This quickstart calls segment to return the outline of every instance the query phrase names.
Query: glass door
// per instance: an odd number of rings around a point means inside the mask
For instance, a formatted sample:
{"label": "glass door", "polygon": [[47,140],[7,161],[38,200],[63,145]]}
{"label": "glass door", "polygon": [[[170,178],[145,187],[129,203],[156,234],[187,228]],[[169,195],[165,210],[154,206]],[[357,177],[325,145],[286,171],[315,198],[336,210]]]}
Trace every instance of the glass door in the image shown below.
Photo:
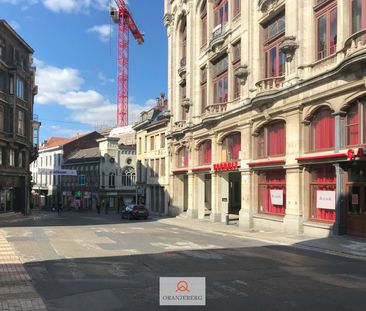
{"label": "glass door", "polygon": [[365,203],[366,193],[366,183],[361,183],[359,184],[351,184],[347,186],[348,199],[347,222],[347,233],[351,235],[362,236],[366,237],[366,207]]}

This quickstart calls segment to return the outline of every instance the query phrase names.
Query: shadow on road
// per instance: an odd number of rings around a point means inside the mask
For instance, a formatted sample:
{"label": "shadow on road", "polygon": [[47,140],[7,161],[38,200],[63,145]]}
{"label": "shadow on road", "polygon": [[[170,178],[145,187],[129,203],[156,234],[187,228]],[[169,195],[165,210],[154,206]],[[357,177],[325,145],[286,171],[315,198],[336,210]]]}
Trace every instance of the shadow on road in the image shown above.
{"label": "shadow on road", "polygon": [[107,214],[103,213],[99,215],[95,212],[85,211],[80,212],[78,211],[63,211],[60,216],[56,212],[39,210],[34,210],[31,215],[25,216],[21,214],[4,214],[0,215],[0,227],[29,227],[52,226],[76,226],[99,225],[118,224],[142,222],[153,222],[159,219],[171,217],[163,216],[150,215],[147,220],[131,220],[121,219],[121,215],[115,211],[111,211]]}
{"label": "shadow on road", "polygon": [[[264,246],[262,247],[192,250],[178,251],[126,256],[69,259],[27,263],[25,267],[31,277],[36,288],[47,304],[49,310],[87,311],[116,310],[159,310],[159,276],[206,277],[207,310],[360,310],[365,301],[366,287],[366,267],[363,261],[339,257],[281,246]],[[176,307],[164,307],[163,310],[176,310]],[[200,307],[185,308],[196,310]]]}

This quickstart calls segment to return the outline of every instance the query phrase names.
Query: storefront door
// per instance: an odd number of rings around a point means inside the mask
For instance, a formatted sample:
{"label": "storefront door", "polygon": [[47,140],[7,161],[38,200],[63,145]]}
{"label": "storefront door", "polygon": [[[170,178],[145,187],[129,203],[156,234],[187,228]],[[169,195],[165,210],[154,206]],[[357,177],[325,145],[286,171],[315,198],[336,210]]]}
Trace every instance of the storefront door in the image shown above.
{"label": "storefront door", "polygon": [[229,176],[229,214],[234,214],[238,215],[241,208],[241,174],[239,173],[230,173]]}
{"label": "storefront door", "polygon": [[347,234],[366,237],[366,183],[353,183],[347,185],[348,202],[347,219]]}

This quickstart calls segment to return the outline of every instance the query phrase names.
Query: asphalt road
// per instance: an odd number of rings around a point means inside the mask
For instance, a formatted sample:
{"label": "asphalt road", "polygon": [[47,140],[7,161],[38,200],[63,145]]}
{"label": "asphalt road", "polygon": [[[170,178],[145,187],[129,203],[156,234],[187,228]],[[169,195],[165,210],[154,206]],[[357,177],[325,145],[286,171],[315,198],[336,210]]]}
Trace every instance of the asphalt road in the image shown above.
{"label": "asphalt road", "polygon": [[241,238],[199,232],[161,223],[156,218],[145,221],[134,221],[122,220],[115,214],[97,216],[91,213],[66,212],[59,218],[56,213],[40,213],[29,219],[0,220],[0,228],[17,252],[31,277],[35,287],[43,298],[49,310],[86,311],[117,310],[176,310],[176,307],[159,307],[159,277],[170,276],[189,277],[206,276],[206,307],[179,307],[185,310],[337,310],[364,310],[366,305],[366,262],[362,261],[282,246],[278,246]]}

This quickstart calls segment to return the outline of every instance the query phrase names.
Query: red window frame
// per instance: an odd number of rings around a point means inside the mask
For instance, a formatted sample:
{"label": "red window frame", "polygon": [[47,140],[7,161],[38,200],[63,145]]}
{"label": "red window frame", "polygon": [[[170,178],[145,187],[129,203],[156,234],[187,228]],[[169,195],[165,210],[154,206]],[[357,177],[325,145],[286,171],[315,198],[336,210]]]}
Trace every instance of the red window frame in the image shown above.
{"label": "red window frame", "polygon": [[227,135],[222,142],[222,146],[221,151],[222,149],[221,158],[222,162],[226,162],[237,161],[239,160],[239,153],[241,149],[241,134],[238,132]]}
{"label": "red window frame", "polygon": [[233,99],[235,99],[240,98],[241,92],[241,82],[239,78],[235,76],[235,70],[240,66],[241,54],[241,42],[239,41],[232,47],[233,53],[233,62],[232,60],[233,68]]}
{"label": "red window frame", "polygon": [[[186,97],[186,85],[182,85],[181,88],[181,105]],[[181,119],[182,121],[186,120],[187,116],[187,114],[186,110],[182,105],[181,107],[181,113],[182,119]]]}
{"label": "red window frame", "polygon": [[[284,216],[286,212],[286,170],[275,170],[273,171],[259,172],[258,193],[258,212],[261,213]],[[283,190],[283,205],[278,205],[272,204],[271,199],[271,190]]]}
{"label": "red window frame", "polygon": [[327,107],[323,108],[320,108],[312,118],[310,125],[310,151],[316,151],[329,150],[334,149],[335,143],[335,127],[334,118],[331,114],[331,110]]}
{"label": "red window frame", "polygon": [[358,102],[351,105],[347,113],[346,120],[345,128],[346,130],[346,144],[347,146],[351,146],[360,144],[361,139],[360,135],[361,131],[360,125],[361,126],[359,109],[360,107],[359,103]]}
{"label": "red window frame", "polygon": [[201,84],[201,113],[205,113],[206,112],[207,102],[207,83],[205,82],[206,83]]}
{"label": "red window frame", "polygon": [[207,165],[211,164],[212,160],[212,144],[211,140],[207,140],[203,142],[202,142],[199,148],[199,165]]}
{"label": "red window frame", "polygon": [[[228,76],[227,71],[226,71],[215,79],[213,85],[214,83],[214,93],[215,103],[226,103],[228,100]],[[220,94],[221,92],[221,96]]]}
{"label": "red window frame", "polygon": [[204,47],[207,43],[207,3],[206,1],[202,4],[201,9],[201,47]]}
{"label": "red window frame", "polygon": [[[285,25],[283,30],[281,24],[284,22],[284,13],[279,14],[264,27],[264,34],[265,38],[263,48],[265,63],[264,69],[265,73],[265,78],[278,77],[284,75],[285,71],[285,55],[280,50],[280,45],[283,38],[285,34]],[[274,33],[271,37],[269,33],[271,29],[275,29]]]}
{"label": "red window frame", "polygon": [[283,120],[278,120],[270,123],[263,127],[260,131],[257,138],[257,158],[284,156],[286,152],[286,124]]}
{"label": "red window frame", "polygon": [[178,151],[177,162],[177,167],[179,168],[183,168],[188,167],[189,161],[189,151],[187,147],[183,147]]}
{"label": "red window frame", "polygon": [[[315,13],[316,42],[316,59],[319,60],[331,55],[336,52],[337,38],[337,1],[333,1],[330,3],[328,5],[326,1],[323,6],[321,4],[316,8]],[[325,20],[325,39],[324,41],[325,47],[320,47],[320,42],[319,23],[320,19]],[[332,31],[331,25],[332,19],[332,14],[335,14],[335,34],[332,41],[332,35],[331,31]]]}
{"label": "red window frame", "polygon": [[216,26],[221,25],[219,24],[224,25],[228,22],[228,18],[229,8],[228,0],[222,0],[220,1],[219,1],[214,9],[215,25]]}
{"label": "red window frame", "polygon": [[[351,35],[361,30],[366,28],[366,0],[349,0],[350,22],[350,35]],[[366,43],[366,35],[362,35],[362,36],[356,39],[357,43],[360,41],[364,43],[365,41]],[[354,14],[355,12],[359,13],[359,18],[358,23],[355,19],[355,15]],[[353,4],[357,3],[356,2],[359,4],[359,7],[355,7],[355,11]]]}
{"label": "red window frame", "polygon": [[234,18],[239,15],[240,15],[241,11],[241,0],[232,0],[233,4],[233,16]]}
{"label": "red window frame", "polygon": [[329,165],[327,166],[317,167],[312,169],[311,173],[310,192],[310,212],[309,216],[311,220],[326,222],[334,222],[336,218],[336,211],[334,210],[325,209],[317,208],[316,204],[317,202],[317,191],[336,191],[336,174],[334,166]]}

